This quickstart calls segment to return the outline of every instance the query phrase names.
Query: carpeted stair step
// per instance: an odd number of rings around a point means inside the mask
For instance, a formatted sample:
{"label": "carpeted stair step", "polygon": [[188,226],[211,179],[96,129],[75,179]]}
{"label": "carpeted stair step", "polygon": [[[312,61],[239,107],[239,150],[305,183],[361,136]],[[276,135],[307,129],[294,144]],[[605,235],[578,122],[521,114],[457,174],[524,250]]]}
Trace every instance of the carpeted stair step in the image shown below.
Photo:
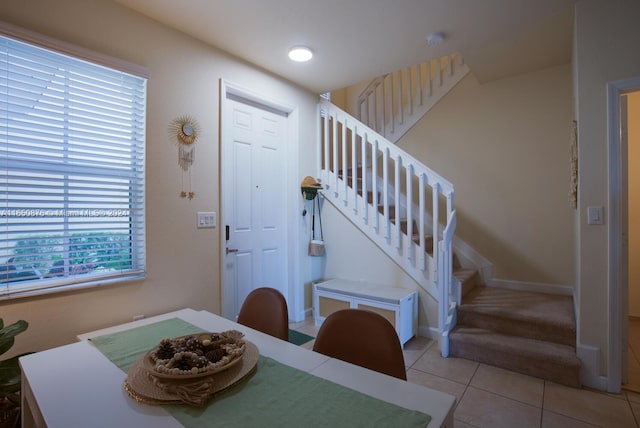
{"label": "carpeted stair step", "polygon": [[500,333],[532,339],[542,340],[575,347],[576,329],[573,302],[571,296],[549,294],[512,290],[495,287],[480,286],[475,288],[464,297],[457,313],[457,324],[472,327],[490,330]]}
{"label": "carpeted stair step", "polygon": [[462,268],[462,264],[459,257],[458,257],[457,253],[454,252],[452,259],[453,267],[454,270],[460,269]]}
{"label": "carpeted stair step", "polygon": [[461,283],[461,287],[462,291],[461,294],[463,298],[473,290],[477,286],[480,284],[480,277],[479,272],[475,269],[466,269],[459,266],[457,268],[454,263],[453,276]]}
{"label": "carpeted stair step", "polygon": [[450,334],[450,352],[452,356],[468,359],[562,384],[573,387],[581,387],[580,372],[581,362],[576,355],[574,347],[538,340],[507,335],[487,330],[469,327],[457,326]]}

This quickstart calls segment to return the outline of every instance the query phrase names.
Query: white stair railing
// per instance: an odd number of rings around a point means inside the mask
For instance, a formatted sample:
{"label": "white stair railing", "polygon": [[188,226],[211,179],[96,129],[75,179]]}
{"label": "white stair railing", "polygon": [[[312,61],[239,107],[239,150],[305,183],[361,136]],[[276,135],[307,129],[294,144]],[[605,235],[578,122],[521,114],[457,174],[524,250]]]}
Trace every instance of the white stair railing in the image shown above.
{"label": "white stair railing", "polygon": [[394,143],[415,124],[439,100],[449,91],[470,71],[459,54],[453,54],[408,67],[373,79],[358,97],[358,113],[360,120],[371,128]]}
{"label": "white stair railing", "polygon": [[[448,333],[455,323],[455,298],[452,259],[452,243],[456,220],[456,214],[453,208],[454,188],[451,183],[375,131],[326,100],[321,100],[319,104],[318,149],[317,157],[324,197],[347,217],[401,267],[435,299],[439,302],[439,327],[442,339],[441,350],[448,350]],[[402,199],[403,206],[398,205]]]}

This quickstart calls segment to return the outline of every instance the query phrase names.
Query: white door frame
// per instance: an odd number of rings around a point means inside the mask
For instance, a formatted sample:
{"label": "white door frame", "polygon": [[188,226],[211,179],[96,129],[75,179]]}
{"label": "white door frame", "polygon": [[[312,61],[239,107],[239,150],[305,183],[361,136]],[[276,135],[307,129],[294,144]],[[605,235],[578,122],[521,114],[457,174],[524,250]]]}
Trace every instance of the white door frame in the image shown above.
{"label": "white door frame", "polygon": [[282,113],[287,115],[286,124],[287,128],[286,165],[285,178],[286,182],[285,191],[286,216],[285,221],[287,234],[286,241],[286,260],[288,268],[288,283],[285,288],[287,292],[286,299],[288,303],[289,318],[298,321],[296,314],[304,311],[304,289],[293,285],[300,284],[300,273],[299,258],[295,256],[300,251],[298,222],[293,214],[299,205],[299,188],[297,176],[298,164],[298,125],[299,117],[298,108],[287,103],[264,96],[253,91],[224,79],[220,79],[219,121],[220,133],[219,173],[220,181],[220,192],[219,196],[220,216],[219,224],[221,225],[219,249],[221,270],[220,275],[220,291],[221,313],[225,317],[225,302],[224,287],[226,279],[224,265],[226,258],[226,243],[224,226],[227,222],[223,205],[225,192],[230,191],[226,187],[223,162],[224,156],[224,143],[228,137],[228,131],[224,125],[226,121],[226,111],[225,104],[229,97],[239,98],[250,104]]}
{"label": "white door frame", "polygon": [[640,77],[636,77],[607,83],[607,97],[608,115],[607,126],[608,140],[609,216],[609,250],[608,259],[609,273],[608,277],[609,289],[608,320],[609,327],[608,360],[608,392],[620,392],[622,377],[623,352],[622,346],[627,340],[623,323],[627,322],[628,314],[628,286],[627,274],[621,272],[625,267],[623,250],[624,240],[628,233],[627,226],[623,220],[627,215],[621,211],[627,195],[622,195],[623,181],[622,173],[628,169],[622,163],[628,161],[622,154],[627,152],[622,146],[623,142],[620,135],[621,112],[620,107],[620,98],[623,94],[640,90]]}

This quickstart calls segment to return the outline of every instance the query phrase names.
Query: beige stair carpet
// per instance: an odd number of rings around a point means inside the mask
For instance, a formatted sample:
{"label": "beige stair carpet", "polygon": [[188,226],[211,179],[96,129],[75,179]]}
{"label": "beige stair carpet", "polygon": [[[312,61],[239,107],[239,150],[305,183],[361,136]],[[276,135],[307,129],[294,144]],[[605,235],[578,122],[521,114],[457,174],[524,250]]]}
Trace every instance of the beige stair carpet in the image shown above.
{"label": "beige stair carpet", "polygon": [[580,387],[580,369],[581,363],[575,352],[575,321],[572,297],[566,296],[519,291],[483,286],[474,288],[463,300],[463,304],[458,308],[458,318],[457,327],[450,333],[450,349],[452,355],[473,360],[574,387]]}

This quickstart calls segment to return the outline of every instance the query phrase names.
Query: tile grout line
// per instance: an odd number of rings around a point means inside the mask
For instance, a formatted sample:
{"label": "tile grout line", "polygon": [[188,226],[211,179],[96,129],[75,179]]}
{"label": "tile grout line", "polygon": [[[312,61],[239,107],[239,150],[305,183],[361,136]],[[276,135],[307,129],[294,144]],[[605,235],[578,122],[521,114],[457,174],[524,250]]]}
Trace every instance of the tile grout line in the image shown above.
{"label": "tile grout line", "polygon": [[640,426],[638,419],[635,412],[634,413],[633,407],[628,394],[626,394],[626,398],[627,404],[628,404],[635,422],[637,428],[638,427]]}
{"label": "tile grout line", "polygon": [[547,412],[548,412],[555,415],[560,416],[567,419],[572,419],[570,420],[578,422],[581,424],[585,424],[589,426],[591,426],[595,428],[602,428],[600,425],[596,425],[590,422],[575,418],[576,417],[566,415],[562,413],[554,412],[556,411],[547,410]]}
{"label": "tile grout line", "polygon": [[[480,366],[479,362],[475,368],[474,373],[470,376],[468,381],[465,386],[465,388],[462,394],[461,394],[459,402],[457,402],[455,407],[454,410],[454,420],[455,418],[455,412],[461,403],[465,396],[471,384],[472,378],[476,375],[478,370]],[[447,379],[451,381],[453,380],[449,379]]]}
{"label": "tile grout line", "polygon": [[477,390],[485,392],[514,402],[520,404],[534,408],[538,409],[543,410],[543,407],[523,401],[522,401],[518,399],[507,396],[495,391],[491,390],[475,385],[473,385],[469,384],[469,386],[474,388]]}

